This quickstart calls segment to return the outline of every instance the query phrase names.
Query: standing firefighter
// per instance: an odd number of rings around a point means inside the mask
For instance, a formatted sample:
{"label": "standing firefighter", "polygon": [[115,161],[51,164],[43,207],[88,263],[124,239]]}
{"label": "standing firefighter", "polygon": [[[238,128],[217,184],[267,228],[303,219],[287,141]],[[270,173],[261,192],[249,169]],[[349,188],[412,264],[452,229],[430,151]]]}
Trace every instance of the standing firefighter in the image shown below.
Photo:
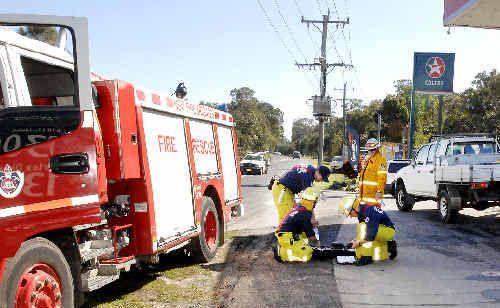
{"label": "standing firefighter", "polygon": [[365,158],[359,175],[359,191],[358,198],[363,204],[379,206],[384,194],[384,190],[387,178],[387,163],[379,149],[381,145],[377,139],[372,138],[367,141],[366,146],[368,153]]}
{"label": "standing firefighter", "polygon": [[280,178],[272,184],[272,192],[273,198],[278,214],[278,224],[282,221],[286,214],[291,210],[295,203],[294,199],[294,195],[301,192],[312,185],[314,181],[321,182],[321,181],[328,182],[328,178],[330,174],[329,168],[325,166],[321,166],[317,169],[311,165],[299,165],[295,166]]}
{"label": "standing firefighter", "polygon": [[349,217],[356,217],[358,221],[356,239],[352,240],[351,244],[355,251],[357,261],[356,264],[361,265],[371,264],[374,261],[383,261],[389,258],[394,259],[397,255],[397,246],[394,237],[396,232],[394,224],[386,213],[379,207],[367,205],[352,197],[344,197],[341,201],[339,207],[339,213]]}
{"label": "standing firefighter", "polygon": [[312,216],[312,212],[319,198],[320,192],[319,187],[308,187],[302,195],[300,203],[298,203],[287,213],[278,227],[275,235],[278,241],[275,256],[279,261],[290,262],[307,262],[312,258],[313,252],[312,246],[319,246],[319,239],[316,238],[314,228],[311,222]]}

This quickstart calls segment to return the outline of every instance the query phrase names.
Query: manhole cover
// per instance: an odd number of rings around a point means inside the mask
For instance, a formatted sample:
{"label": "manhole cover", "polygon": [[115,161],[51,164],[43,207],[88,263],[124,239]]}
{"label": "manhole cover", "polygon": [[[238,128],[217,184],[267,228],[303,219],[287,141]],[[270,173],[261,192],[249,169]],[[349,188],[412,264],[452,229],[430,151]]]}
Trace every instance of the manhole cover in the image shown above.
{"label": "manhole cover", "polygon": [[487,277],[500,277],[500,272],[498,271],[484,271],[486,272],[482,272],[481,275]]}

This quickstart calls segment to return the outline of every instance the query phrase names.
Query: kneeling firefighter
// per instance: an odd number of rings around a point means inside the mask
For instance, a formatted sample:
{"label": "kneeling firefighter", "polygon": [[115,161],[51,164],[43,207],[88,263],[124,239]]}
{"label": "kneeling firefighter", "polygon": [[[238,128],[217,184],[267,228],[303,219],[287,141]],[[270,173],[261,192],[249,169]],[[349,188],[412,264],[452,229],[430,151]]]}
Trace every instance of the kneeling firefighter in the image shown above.
{"label": "kneeling firefighter", "polygon": [[268,187],[272,192],[273,198],[278,214],[278,224],[282,221],[286,214],[291,210],[295,203],[294,197],[301,192],[310,187],[315,183],[328,182],[328,178],[330,174],[330,168],[323,166],[316,168],[311,165],[298,165],[295,166],[278,179],[273,179]]}
{"label": "kneeling firefighter", "polygon": [[374,261],[383,261],[389,259],[394,259],[397,255],[397,246],[394,238],[396,231],[395,226],[387,214],[379,207],[366,204],[352,197],[344,197],[341,201],[339,207],[339,212],[345,216],[358,218],[357,232],[356,239],[351,241],[352,248],[354,248],[358,265],[363,265],[371,263]]}
{"label": "kneeling firefighter", "polygon": [[316,238],[314,228],[311,222],[312,212],[319,198],[320,192],[319,188],[315,187],[309,187],[303,192],[300,203],[297,203],[284,217],[275,234],[278,244],[275,252],[275,256],[279,261],[290,262],[307,262],[312,258],[313,252],[312,246],[320,246],[319,239]]}

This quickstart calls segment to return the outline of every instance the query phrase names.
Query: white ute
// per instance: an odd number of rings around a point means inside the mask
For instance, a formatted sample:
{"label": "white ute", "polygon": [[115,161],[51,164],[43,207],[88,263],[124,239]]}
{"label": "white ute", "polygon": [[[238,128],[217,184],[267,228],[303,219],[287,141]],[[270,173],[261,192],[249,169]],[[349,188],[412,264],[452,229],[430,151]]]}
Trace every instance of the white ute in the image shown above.
{"label": "white ute", "polygon": [[484,134],[463,134],[451,136],[443,136],[424,145],[420,148],[409,166],[403,168],[397,173],[396,186],[396,201],[399,211],[410,211],[416,201],[429,200],[436,200],[442,222],[451,223],[456,221],[459,210],[465,207],[471,207],[478,210],[483,210],[489,207],[500,205],[500,147],[495,137]]}

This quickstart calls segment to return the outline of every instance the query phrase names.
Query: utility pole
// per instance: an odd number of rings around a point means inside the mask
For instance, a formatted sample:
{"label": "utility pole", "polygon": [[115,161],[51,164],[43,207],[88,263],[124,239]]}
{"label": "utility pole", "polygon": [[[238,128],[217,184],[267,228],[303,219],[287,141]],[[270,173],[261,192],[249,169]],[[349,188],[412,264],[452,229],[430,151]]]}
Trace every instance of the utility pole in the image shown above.
{"label": "utility pole", "polygon": [[[320,88],[320,96],[313,96],[313,115],[319,120],[319,137],[318,160],[318,167],[321,166],[323,160],[324,138],[324,127],[325,119],[331,117],[331,104],[330,97],[326,97],[326,93],[327,71],[329,67],[340,67],[351,66],[343,63],[338,63],[328,64],[326,58],[326,44],[328,32],[328,24],[340,24],[342,25],[349,24],[349,19],[345,20],[330,20],[330,12],[328,9],[328,14],[323,16],[323,20],[307,20],[302,16],[302,23],[312,24],[322,32],[321,56],[318,62],[310,64],[303,64],[295,63],[299,67],[311,67],[320,66],[321,71]],[[315,24],[322,24],[322,30],[320,30]]]}
{"label": "utility pole", "polygon": [[377,113],[378,119],[378,141],[381,142],[381,130],[382,118],[380,113]]}
{"label": "utility pole", "polygon": [[342,148],[343,160],[349,159],[350,161],[350,157],[345,157],[348,153],[348,151],[346,151],[347,139],[347,117],[346,98],[346,88],[347,84],[345,83],[344,82],[343,95],[342,105],[343,111],[343,137]]}
{"label": "utility pole", "polygon": [[443,95],[439,95],[438,98],[439,102],[438,117],[438,126],[437,133],[442,136],[443,117],[443,113],[444,101]]}

